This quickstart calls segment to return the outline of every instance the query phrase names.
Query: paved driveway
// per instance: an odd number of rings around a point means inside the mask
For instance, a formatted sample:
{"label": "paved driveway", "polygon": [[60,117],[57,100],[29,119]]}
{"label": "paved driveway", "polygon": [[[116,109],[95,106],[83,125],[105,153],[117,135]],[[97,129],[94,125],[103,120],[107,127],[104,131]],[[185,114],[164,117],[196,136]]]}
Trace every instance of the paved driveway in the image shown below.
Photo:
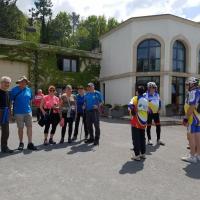
{"label": "paved driveway", "polygon": [[[33,152],[26,150],[22,152],[16,151],[14,155],[7,156],[0,153],[0,200],[43,200],[140,200],[200,200],[200,163],[195,165],[180,161],[180,157],[187,153],[186,131],[182,126],[162,127],[162,138],[166,143],[165,147],[152,146],[147,148],[147,159],[143,162],[136,162],[131,160],[131,139],[130,126],[125,121],[103,120],[101,123],[101,129],[102,133],[99,147],[94,147],[79,141],[71,145],[66,144],[45,147],[42,145],[43,139],[42,130],[34,122],[34,143],[39,146],[39,151]],[[12,123],[9,143],[11,148],[16,148],[18,144],[16,129],[16,125]],[[58,127],[55,138],[58,142],[60,138],[60,127]],[[153,128],[153,141],[156,141],[155,133],[155,129]],[[26,144],[28,139],[25,139]]]}

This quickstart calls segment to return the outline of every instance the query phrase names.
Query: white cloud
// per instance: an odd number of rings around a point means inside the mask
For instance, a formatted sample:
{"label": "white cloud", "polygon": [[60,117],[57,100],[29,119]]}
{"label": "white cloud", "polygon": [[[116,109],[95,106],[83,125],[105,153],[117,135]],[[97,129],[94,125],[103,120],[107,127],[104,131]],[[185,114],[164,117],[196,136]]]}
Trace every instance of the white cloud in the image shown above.
{"label": "white cloud", "polygon": [[[192,18],[185,14],[183,10],[187,8],[200,7],[200,0],[155,0],[105,0],[52,0],[54,6],[53,7],[54,15],[61,11],[71,12],[74,11],[84,17],[91,15],[104,15],[107,17],[115,17],[119,20],[125,20],[131,17],[138,16],[151,15],[169,13],[177,15],[183,17]],[[18,4],[19,8],[26,12],[27,12],[28,8],[32,7],[33,0],[18,0]],[[199,16],[196,16],[192,19],[199,19]]]}

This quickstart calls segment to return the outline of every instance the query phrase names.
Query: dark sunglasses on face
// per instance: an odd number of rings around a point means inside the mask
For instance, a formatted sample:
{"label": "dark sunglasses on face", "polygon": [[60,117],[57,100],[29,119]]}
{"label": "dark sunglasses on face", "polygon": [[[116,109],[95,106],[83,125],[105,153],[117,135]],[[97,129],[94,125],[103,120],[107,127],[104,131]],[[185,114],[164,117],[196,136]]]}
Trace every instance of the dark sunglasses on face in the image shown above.
{"label": "dark sunglasses on face", "polygon": [[55,90],[53,89],[48,90],[51,92],[55,92]]}

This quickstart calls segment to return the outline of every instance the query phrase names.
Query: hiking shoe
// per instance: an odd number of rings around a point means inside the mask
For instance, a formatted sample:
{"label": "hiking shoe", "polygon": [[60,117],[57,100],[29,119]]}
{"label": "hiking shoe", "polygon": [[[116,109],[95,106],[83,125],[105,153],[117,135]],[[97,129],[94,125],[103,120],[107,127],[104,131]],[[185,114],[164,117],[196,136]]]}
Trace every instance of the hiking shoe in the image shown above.
{"label": "hiking shoe", "polygon": [[94,139],[88,139],[84,142],[87,143],[89,144],[94,142]]}
{"label": "hiking shoe", "polygon": [[72,143],[72,142],[71,138],[68,138],[68,142],[69,144]]}
{"label": "hiking shoe", "polygon": [[158,140],[157,143],[157,145],[160,145],[165,146],[165,143],[160,140]]}
{"label": "hiking shoe", "polygon": [[48,141],[49,140],[45,139],[43,145],[46,146],[48,145]]}
{"label": "hiking shoe", "polygon": [[30,150],[36,151],[37,149],[36,145],[35,147],[33,143],[29,143],[27,146],[27,149]]}
{"label": "hiking shoe", "polygon": [[15,152],[7,147],[3,148],[2,148],[1,152],[4,153],[11,153]]}
{"label": "hiking shoe", "polygon": [[73,136],[72,141],[76,141],[77,140],[77,136]]}
{"label": "hiking shoe", "polygon": [[24,148],[24,143],[20,142],[18,149],[18,150],[22,151]]}
{"label": "hiking shoe", "polygon": [[141,161],[141,160],[140,156],[133,156],[131,159],[135,161]]}
{"label": "hiking shoe", "polygon": [[64,138],[61,138],[60,142],[58,143],[63,144],[64,142]]}
{"label": "hiking shoe", "polygon": [[94,146],[100,145],[99,144],[99,140],[95,140],[94,142]]}
{"label": "hiking shoe", "polygon": [[189,155],[189,156],[182,157],[181,160],[192,163],[197,163],[197,158],[198,157],[194,156]]}
{"label": "hiking shoe", "polygon": [[55,140],[54,142],[52,138],[49,139],[49,144],[55,145],[56,144]]}
{"label": "hiking shoe", "polygon": [[153,145],[153,144],[152,140],[148,140],[148,144],[147,142],[148,145]]}
{"label": "hiking shoe", "polygon": [[142,159],[146,159],[146,155],[145,154],[141,154],[140,157]]}

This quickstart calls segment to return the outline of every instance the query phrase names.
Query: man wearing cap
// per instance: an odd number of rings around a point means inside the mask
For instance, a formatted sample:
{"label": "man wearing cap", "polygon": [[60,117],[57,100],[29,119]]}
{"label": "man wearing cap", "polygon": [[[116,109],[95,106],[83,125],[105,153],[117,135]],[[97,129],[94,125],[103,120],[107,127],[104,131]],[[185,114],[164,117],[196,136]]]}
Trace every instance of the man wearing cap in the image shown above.
{"label": "man wearing cap", "polygon": [[[85,94],[84,88],[83,86],[79,86],[78,89],[78,94],[76,96],[77,110],[77,114],[75,124],[74,134],[72,139],[74,142],[77,138],[79,126],[80,119],[82,116],[82,124],[83,126],[84,124],[85,140],[86,141],[88,137],[88,133],[86,121],[86,115],[84,109],[83,111],[84,99],[84,92]],[[82,130],[82,126],[81,127],[81,132]]]}
{"label": "man wearing cap", "polygon": [[9,136],[9,117],[10,103],[8,89],[10,85],[11,81],[11,78],[6,76],[2,76],[4,77],[1,77],[0,88],[0,123],[2,135],[1,136],[1,152],[4,153],[11,153],[14,151],[9,149],[7,143]]}
{"label": "man wearing cap", "polygon": [[13,110],[15,118],[17,123],[19,140],[19,145],[18,150],[23,150],[24,146],[23,139],[23,135],[24,123],[27,129],[28,142],[27,149],[32,150],[37,150],[37,149],[32,142],[32,113],[31,104],[32,98],[33,98],[31,89],[27,86],[30,82],[25,76],[23,76],[15,83],[19,85],[11,89],[10,94],[11,101],[13,102]]}
{"label": "man wearing cap", "polygon": [[[103,101],[102,102],[102,97],[100,92],[96,90],[93,83],[89,83],[87,86],[88,91],[85,95],[84,100],[84,105],[86,112],[86,121],[88,129],[89,135],[89,139],[85,141],[87,142],[85,143],[94,143],[94,145],[99,145],[100,134],[99,115],[99,108],[101,105]],[[93,125],[94,123],[95,131],[95,136],[94,138],[93,129]]]}

